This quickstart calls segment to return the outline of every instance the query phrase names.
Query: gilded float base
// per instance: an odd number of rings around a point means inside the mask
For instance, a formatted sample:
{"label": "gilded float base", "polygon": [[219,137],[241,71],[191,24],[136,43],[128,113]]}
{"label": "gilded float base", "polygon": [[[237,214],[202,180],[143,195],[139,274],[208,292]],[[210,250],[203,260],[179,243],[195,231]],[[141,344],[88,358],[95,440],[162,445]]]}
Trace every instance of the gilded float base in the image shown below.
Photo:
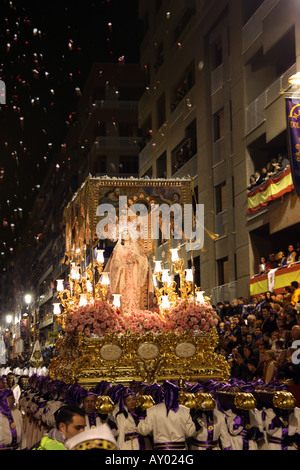
{"label": "gilded float base", "polygon": [[62,338],[56,344],[60,355],[51,361],[49,372],[51,378],[69,383],[77,383],[87,388],[91,388],[101,381],[105,380],[113,384],[122,383],[127,386],[133,381],[143,381],[149,383],[183,379],[191,383],[211,379],[221,381],[229,380],[230,374],[229,365],[224,357],[213,352],[218,344],[218,336],[215,328],[208,333],[200,333],[196,335],[189,333],[177,334],[172,332],[156,334],[150,332],[143,335],[129,333],[124,335],[116,335],[108,334],[102,337],[90,338],[80,336],[67,344]]}

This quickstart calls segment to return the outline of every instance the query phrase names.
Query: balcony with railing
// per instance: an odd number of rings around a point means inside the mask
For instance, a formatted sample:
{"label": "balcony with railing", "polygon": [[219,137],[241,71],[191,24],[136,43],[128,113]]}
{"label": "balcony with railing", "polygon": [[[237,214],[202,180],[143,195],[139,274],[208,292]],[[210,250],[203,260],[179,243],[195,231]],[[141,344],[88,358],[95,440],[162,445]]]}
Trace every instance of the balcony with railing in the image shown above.
{"label": "balcony with railing", "polygon": [[237,281],[236,281],[229,283],[219,286],[212,288],[211,293],[212,296],[211,301],[212,304],[215,305],[219,302],[226,300],[231,300],[238,297],[237,287]]}
{"label": "balcony with railing", "polygon": [[108,149],[113,150],[132,150],[138,152],[142,143],[142,137],[136,137],[108,136],[103,137],[97,137],[91,151],[92,155],[95,152],[103,150],[104,152]]}
{"label": "balcony with railing", "polygon": [[157,150],[163,145],[167,142],[168,134],[168,126],[167,122],[165,122],[156,133],[150,140],[142,150],[139,155],[139,168],[141,169],[152,157],[154,153]]}
{"label": "balcony with railing", "polygon": [[277,99],[281,96],[289,89],[290,85],[288,81],[291,75],[295,74],[297,70],[296,64],[294,64],[287,70],[275,81],[266,89],[251,103],[246,107],[245,112],[245,134],[248,134],[265,121],[266,117],[266,108],[269,106]]}
{"label": "balcony with railing", "polygon": [[262,4],[256,11],[249,20],[243,27],[243,53],[247,52],[246,51],[254,42],[257,39],[262,35],[263,31],[263,21],[265,17],[269,14],[272,9],[280,0],[265,0]]}

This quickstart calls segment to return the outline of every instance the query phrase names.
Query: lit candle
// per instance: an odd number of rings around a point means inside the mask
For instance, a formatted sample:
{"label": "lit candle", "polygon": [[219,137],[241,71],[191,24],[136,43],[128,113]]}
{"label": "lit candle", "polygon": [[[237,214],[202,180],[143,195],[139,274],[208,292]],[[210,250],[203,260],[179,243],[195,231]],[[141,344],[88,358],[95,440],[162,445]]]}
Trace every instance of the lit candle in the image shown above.
{"label": "lit candle", "polygon": [[56,315],[60,315],[61,313],[60,307],[60,303],[56,302],[57,303],[53,303],[53,314]]}
{"label": "lit candle", "polygon": [[87,305],[87,301],[86,294],[80,294],[80,297],[79,306],[85,306]]}
{"label": "lit candle", "polygon": [[109,277],[109,273],[107,272],[103,272],[101,278],[101,285],[108,285],[110,284]]}
{"label": "lit candle", "polygon": [[57,290],[58,292],[62,292],[64,289],[64,280],[62,279],[58,279],[57,282]]}
{"label": "lit candle", "polygon": [[86,284],[86,288],[88,292],[92,292],[93,288],[91,283],[90,280],[87,280]]}
{"label": "lit candle", "polygon": [[193,270],[191,269],[187,269],[185,270],[186,272],[186,281],[189,282],[193,282]]}
{"label": "lit candle", "polygon": [[71,275],[70,273],[71,278],[75,280],[79,280],[80,278],[79,270],[79,266],[76,266],[75,263],[71,263]]}
{"label": "lit candle", "polygon": [[169,269],[163,269],[162,272],[162,280],[163,284],[164,282],[168,282],[169,278]]}
{"label": "lit candle", "polygon": [[113,305],[117,308],[118,308],[121,306],[120,297],[121,299],[121,294],[113,294]]}
{"label": "lit candle", "polygon": [[197,291],[196,294],[196,301],[202,304],[205,302],[204,297],[203,295],[205,291]]}
{"label": "lit candle", "polygon": [[162,265],[161,267],[162,261],[160,260],[156,260],[154,261],[155,265],[154,272],[161,272],[162,270]]}
{"label": "lit candle", "polygon": [[176,262],[179,261],[178,250],[178,248],[174,248],[176,249],[170,249],[171,253],[171,260],[172,262]]}
{"label": "lit candle", "polygon": [[169,308],[170,307],[170,303],[169,300],[168,295],[165,295],[161,297],[162,301],[161,306],[163,310],[164,308],[164,310]]}
{"label": "lit candle", "polygon": [[104,254],[103,256],[104,250],[100,249],[102,250],[97,250],[97,262],[101,263],[102,265],[104,262]]}

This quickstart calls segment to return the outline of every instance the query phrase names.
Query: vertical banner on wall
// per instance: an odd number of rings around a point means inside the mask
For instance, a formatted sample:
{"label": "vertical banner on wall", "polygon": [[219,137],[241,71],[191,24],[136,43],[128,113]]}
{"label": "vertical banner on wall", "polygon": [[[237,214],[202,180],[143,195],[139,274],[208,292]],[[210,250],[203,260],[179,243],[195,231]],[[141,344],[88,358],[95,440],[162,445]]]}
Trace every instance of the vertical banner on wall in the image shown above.
{"label": "vertical banner on wall", "polygon": [[22,340],[26,340],[28,335],[28,319],[22,319],[20,323],[20,336]]}
{"label": "vertical banner on wall", "polygon": [[293,180],[294,186],[298,196],[300,196],[300,97],[296,98],[286,97],[286,115],[287,121],[288,143],[288,149]]}

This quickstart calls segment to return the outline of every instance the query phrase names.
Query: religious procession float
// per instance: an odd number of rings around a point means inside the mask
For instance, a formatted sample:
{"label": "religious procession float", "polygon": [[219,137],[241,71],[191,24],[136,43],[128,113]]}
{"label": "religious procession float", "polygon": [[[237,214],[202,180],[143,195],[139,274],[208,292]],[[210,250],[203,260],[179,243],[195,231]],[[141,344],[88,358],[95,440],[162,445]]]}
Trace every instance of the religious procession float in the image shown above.
{"label": "religious procession float", "polygon": [[175,180],[95,177],[88,177],[64,210],[65,238],[65,254],[64,263],[68,265],[68,279],[58,279],[54,312],[62,331],[56,342],[57,356],[51,361],[49,372],[50,378],[91,388],[99,382],[105,380],[115,384],[128,384],[134,381],[154,382],[161,383],[166,380],[185,380],[192,382],[208,379],[226,381],[230,376],[228,363],[225,358],[215,352],[218,343],[216,312],[200,287],[196,285],[193,261],[195,251],[203,249],[204,234],[212,238],[218,236],[205,229],[202,223],[199,206],[195,200],[192,180],[188,178]]}

